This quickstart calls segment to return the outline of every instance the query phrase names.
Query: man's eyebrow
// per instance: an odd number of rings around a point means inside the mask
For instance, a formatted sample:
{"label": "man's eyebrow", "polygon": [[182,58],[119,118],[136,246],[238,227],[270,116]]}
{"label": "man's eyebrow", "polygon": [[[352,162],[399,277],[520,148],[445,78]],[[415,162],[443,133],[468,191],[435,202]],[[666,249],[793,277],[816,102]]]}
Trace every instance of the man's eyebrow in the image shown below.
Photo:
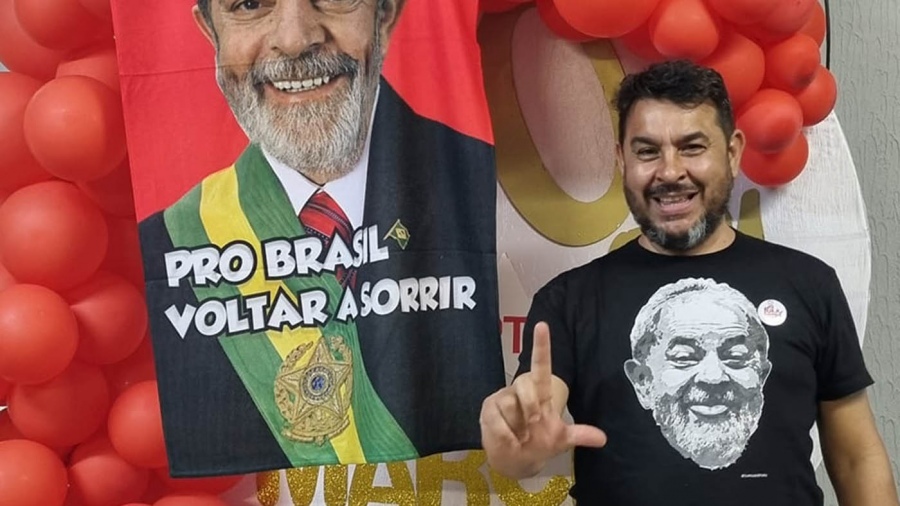
{"label": "man's eyebrow", "polygon": [[670,341],[667,347],[667,351],[668,350],[675,346],[682,345],[697,349],[701,348],[698,343],[697,339],[681,337],[673,337]]}
{"label": "man's eyebrow", "polygon": [[656,140],[649,137],[640,136],[636,136],[631,139],[629,144],[633,147],[638,144],[653,145],[658,145],[658,142]]}
{"label": "man's eyebrow", "polygon": [[698,141],[709,142],[709,137],[704,133],[700,131],[697,131],[683,136],[676,140],[675,145],[680,146],[694,142]]}
{"label": "man's eyebrow", "polygon": [[748,342],[748,337],[745,333],[737,336],[730,337],[724,340],[718,348],[719,349],[727,349],[739,345],[746,345]]}

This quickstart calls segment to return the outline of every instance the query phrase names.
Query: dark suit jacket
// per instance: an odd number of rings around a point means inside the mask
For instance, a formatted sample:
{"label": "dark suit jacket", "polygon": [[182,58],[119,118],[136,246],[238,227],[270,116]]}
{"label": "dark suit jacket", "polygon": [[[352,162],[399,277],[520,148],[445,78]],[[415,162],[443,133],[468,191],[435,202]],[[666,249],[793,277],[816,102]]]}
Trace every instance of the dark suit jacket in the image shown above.
{"label": "dark suit jacket", "polygon": [[[382,235],[399,219],[409,232],[410,240],[405,250],[390,240],[390,261],[366,264],[357,271],[357,286],[384,278],[394,279],[469,275],[477,279],[476,306],[473,310],[448,310],[371,315],[356,320],[363,362],[375,390],[420,455],[480,447],[478,416],[482,399],[505,383],[500,345],[495,242],[495,176],[492,146],[416,114],[383,79],[372,132],[363,225],[377,225]],[[189,333],[182,341],[162,312],[171,305],[198,304],[191,288],[182,284],[178,289],[166,288],[164,254],[174,248],[161,211],[141,222],[140,229],[147,283],[147,295],[170,463],[173,475],[222,474],[291,467],[256,409],[242,384],[216,340]]]}

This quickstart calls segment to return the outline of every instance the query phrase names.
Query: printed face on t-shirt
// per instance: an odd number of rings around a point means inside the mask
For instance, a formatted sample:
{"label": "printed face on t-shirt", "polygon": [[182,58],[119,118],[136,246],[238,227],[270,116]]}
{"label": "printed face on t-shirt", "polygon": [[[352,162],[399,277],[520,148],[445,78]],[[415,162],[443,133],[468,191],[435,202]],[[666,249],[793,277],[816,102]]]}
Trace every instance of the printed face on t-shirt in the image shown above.
{"label": "printed face on t-shirt", "polygon": [[651,411],[665,438],[680,453],[704,468],[715,469],[731,465],[739,458],[757,427],[764,403],[763,387],[771,367],[767,357],[768,337],[757,316],[753,305],[743,295],[727,286],[710,280],[683,280],[659,289],[639,313],[632,336],[634,358],[626,362],[625,369],[643,407]]}

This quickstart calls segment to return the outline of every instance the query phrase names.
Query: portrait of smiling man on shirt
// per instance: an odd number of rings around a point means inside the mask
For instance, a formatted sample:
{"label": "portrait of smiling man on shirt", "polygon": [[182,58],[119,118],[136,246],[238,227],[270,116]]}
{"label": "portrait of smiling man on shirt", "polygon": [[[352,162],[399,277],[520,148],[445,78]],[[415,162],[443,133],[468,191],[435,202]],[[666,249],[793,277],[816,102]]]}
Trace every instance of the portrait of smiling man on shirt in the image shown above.
{"label": "portrait of smiling man on shirt", "polygon": [[210,173],[177,202],[141,222],[141,236],[164,422],[173,474],[233,473],[310,465],[395,461],[479,445],[477,414],[482,397],[503,383],[502,361],[494,322],[499,319],[496,282],[493,147],[417,113],[382,75],[383,62],[405,0],[199,0],[192,11],[197,25],[216,52],[216,82],[250,143],[232,166]]}
{"label": "portrait of smiling man on shirt", "polygon": [[716,469],[729,466],[741,456],[758,425],[764,405],[763,388],[772,367],[767,355],[769,339],[753,305],[744,295],[725,284],[706,279],[687,279],[661,287],[638,313],[631,335],[633,358],[625,362],[625,371],[643,408],[651,411],[663,435],[673,448],[705,469]]}

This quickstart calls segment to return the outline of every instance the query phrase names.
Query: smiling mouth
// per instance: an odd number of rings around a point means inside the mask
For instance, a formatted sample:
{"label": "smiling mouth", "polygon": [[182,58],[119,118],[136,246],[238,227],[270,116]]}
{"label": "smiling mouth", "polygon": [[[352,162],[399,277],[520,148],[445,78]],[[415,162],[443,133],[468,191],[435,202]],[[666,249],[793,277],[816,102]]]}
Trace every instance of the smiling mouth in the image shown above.
{"label": "smiling mouth", "polygon": [[693,201],[699,192],[690,192],[692,193],[670,194],[655,196],[651,197],[663,214],[670,215],[675,215],[683,213],[689,210]]}
{"label": "smiling mouth", "polygon": [[326,85],[340,77],[341,74],[333,76],[324,76],[299,80],[280,80],[270,81],[269,84],[279,91],[289,93],[300,93],[314,90]]}
{"label": "smiling mouth", "polygon": [[711,405],[695,404],[689,406],[690,411],[702,417],[717,417],[727,412],[729,409],[726,405],[720,404]]}

